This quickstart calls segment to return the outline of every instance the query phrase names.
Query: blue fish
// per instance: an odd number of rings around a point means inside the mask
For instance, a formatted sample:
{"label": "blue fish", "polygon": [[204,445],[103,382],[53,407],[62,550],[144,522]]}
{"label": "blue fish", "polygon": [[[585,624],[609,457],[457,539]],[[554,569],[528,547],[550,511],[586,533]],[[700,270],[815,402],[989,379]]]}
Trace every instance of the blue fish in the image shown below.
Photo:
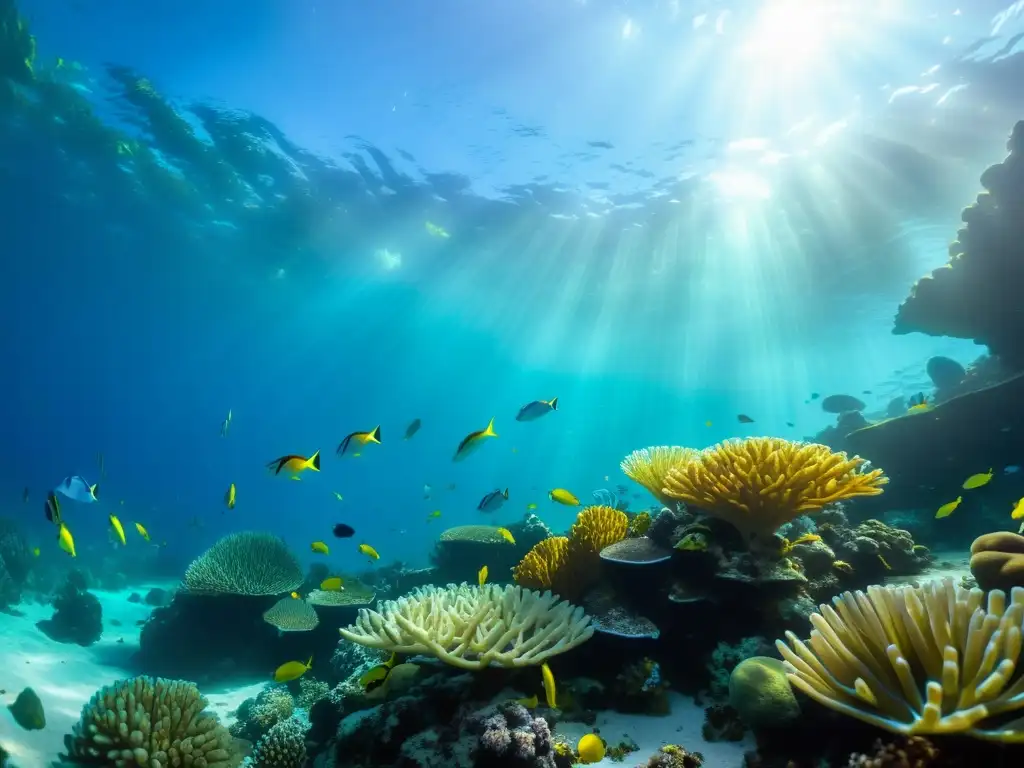
{"label": "blue fish", "polygon": [[557,409],[558,398],[556,397],[548,401],[540,400],[529,403],[522,407],[515,418],[521,422],[535,420]]}
{"label": "blue fish", "polygon": [[54,490],[75,501],[83,503],[92,503],[98,501],[98,484],[89,484],[80,476],[72,476],[64,479]]}
{"label": "blue fish", "polygon": [[509,497],[509,492],[507,488],[503,491],[497,489],[485,495],[478,505],[478,511],[487,513],[497,511]]}

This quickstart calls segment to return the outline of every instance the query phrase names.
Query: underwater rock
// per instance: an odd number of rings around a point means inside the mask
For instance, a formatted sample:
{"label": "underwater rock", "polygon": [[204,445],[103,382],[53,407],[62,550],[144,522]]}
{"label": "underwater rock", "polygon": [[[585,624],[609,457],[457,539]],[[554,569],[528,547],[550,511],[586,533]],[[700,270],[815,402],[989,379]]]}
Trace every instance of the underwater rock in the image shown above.
{"label": "underwater rock", "polygon": [[668,681],[662,676],[660,664],[649,658],[645,657],[636,661],[627,663],[617,675],[613,687],[613,705],[616,711],[657,716],[669,715],[671,710]]}
{"label": "underwater rock", "polygon": [[966,376],[966,369],[956,361],[950,358],[942,356],[934,356],[927,361],[926,371],[936,390],[952,390],[961,384]]}
{"label": "underwater rock", "polygon": [[22,589],[25,585],[33,565],[33,556],[20,528],[14,521],[0,517],[0,608],[20,602]]}
{"label": "underwater rock", "polygon": [[691,524],[697,519],[696,515],[685,510],[685,505],[678,503],[679,510],[663,507],[653,519],[647,531],[647,537],[656,544],[667,549],[671,549],[681,537],[678,533],[678,529]]}
{"label": "underwater rock", "polygon": [[516,543],[511,545],[499,532],[499,526],[483,525],[464,525],[447,529],[442,532],[430,555],[430,559],[440,583],[457,583],[462,582],[475,583],[480,565],[486,563],[489,569],[491,581],[505,583],[511,581],[511,570],[529,550],[529,546],[514,536]]}
{"label": "underwater rock", "polygon": [[729,703],[738,713],[745,724],[754,729],[784,727],[800,718],[800,707],[786,675],[783,662],[777,658],[765,656],[757,656],[743,660],[731,673],[729,685]]}
{"label": "underwater rock", "polygon": [[614,593],[609,590],[598,588],[589,591],[583,599],[582,604],[596,632],[625,638],[656,639],[661,635],[658,628],[650,619],[632,612],[618,602]]}
{"label": "underwater rock", "polygon": [[724,701],[728,698],[730,677],[735,667],[745,659],[757,656],[764,656],[774,650],[774,643],[769,641],[765,636],[755,635],[738,640],[734,643],[720,641],[711,654],[706,666],[710,680],[709,693],[716,701]]}
{"label": "underwater rock", "polygon": [[31,687],[26,687],[18,695],[13,704],[9,705],[8,709],[16,723],[25,730],[43,730],[46,726],[45,714],[42,703],[38,696]]}
{"label": "underwater rock", "polygon": [[98,599],[88,591],[79,590],[74,583],[68,581],[62,590],[53,600],[54,613],[51,618],[37,622],[37,627],[51,639],[57,642],[70,643],[87,646],[96,642],[102,634],[103,625],[102,618],[102,608]]}
{"label": "underwater rock", "polygon": [[839,414],[862,411],[866,406],[864,402],[855,397],[843,394],[827,396],[821,402],[822,410],[828,413]]}
{"label": "underwater rock", "polygon": [[147,605],[157,607],[162,607],[169,604],[172,596],[167,590],[157,587],[149,590],[145,596],[143,602]]}
{"label": "underwater rock", "polygon": [[690,752],[680,745],[670,744],[662,747],[644,763],[637,766],[637,768],[701,768],[704,764],[704,759],[700,752]]}
{"label": "underwater rock", "polygon": [[143,596],[137,592],[132,592],[126,599],[127,602],[135,604],[143,603]]}
{"label": "underwater rock", "polygon": [[[855,431],[845,437],[844,448],[884,467],[890,480],[881,503],[885,508],[935,508],[955,497],[959,481],[951,486],[950,475],[963,476],[992,467],[1002,467],[1020,462],[1024,429],[1024,373],[999,384],[957,396],[924,412],[909,414]],[[869,508],[880,506],[877,498],[863,498],[858,503]]]}
{"label": "underwater rock", "polygon": [[999,589],[1008,594],[1013,587],[1024,587],[1024,536],[1011,532],[999,531],[979,536],[971,545],[970,570],[979,587],[984,590]]}

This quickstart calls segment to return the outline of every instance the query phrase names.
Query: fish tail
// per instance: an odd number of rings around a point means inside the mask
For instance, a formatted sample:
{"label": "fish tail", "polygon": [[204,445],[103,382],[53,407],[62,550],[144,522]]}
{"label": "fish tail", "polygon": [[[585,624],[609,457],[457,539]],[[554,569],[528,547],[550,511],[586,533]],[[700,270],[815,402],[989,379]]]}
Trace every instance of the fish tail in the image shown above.
{"label": "fish tail", "polygon": [[509,491],[507,487],[503,493],[502,495],[507,501],[509,497]]}
{"label": "fish tail", "polygon": [[307,669],[311,668],[312,660],[313,660],[313,656],[311,655],[308,660],[305,666],[306,666]]}
{"label": "fish tail", "polygon": [[549,402],[549,404],[552,410],[557,410],[558,397],[553,397]]}
{"label": "fish tail", "polygon": [[309,458],[308,464],[312,469],[316,471],[320,471],[321,465],[320,456],[320,452],[318,449],[310,459]]}
{"label": "fish tail", "polygon": [[484,432],[484,436],[496,437],[498,436],[494,429],[494,419],[493,416],[490,420],[488,425]]}
{"label": "fish tail", "polygon": [[369,437],[369,441],[379,444],[381,443],[381,429],[378,424],[371,432]]}
{"label": "fish tail", "polygon": [[89,487],[90,494],[94,500],[98,500],[98,483]]}

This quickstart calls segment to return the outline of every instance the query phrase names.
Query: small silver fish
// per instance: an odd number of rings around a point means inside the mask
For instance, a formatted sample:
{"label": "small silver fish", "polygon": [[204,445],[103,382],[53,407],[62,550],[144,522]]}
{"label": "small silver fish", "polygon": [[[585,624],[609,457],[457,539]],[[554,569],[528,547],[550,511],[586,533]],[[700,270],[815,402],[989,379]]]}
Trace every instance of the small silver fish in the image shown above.
{"label": "small silver fish", "polygon": [[231,409],[229,409],[227,416],[221,425],[220,434],[222,437],[226,437],[229,431],[232,419],[233,414]]}
{"label": "small silver fish", "polygon": [[497,489],[485,495],[478,505],[478,511],[488,513],[497,511],[509,497],[509,492],[507,488],[503,491]]}
{"label": "small silver fish", "polygon": [[548,401],[540,400],[531,402],[523,406],[519,411],[515,420],[522,422],[535,420],[557,409],[558,398],[556,397]]}

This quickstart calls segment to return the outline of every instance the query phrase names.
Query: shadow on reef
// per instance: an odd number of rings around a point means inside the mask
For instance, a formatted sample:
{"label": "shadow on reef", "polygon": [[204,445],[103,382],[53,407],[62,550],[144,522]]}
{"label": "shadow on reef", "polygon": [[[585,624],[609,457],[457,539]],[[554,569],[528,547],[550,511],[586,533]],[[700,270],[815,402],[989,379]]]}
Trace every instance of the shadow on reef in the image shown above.
{"label": "shadow on reef", "polygon": [[98,599],[84,588],[84,583],[72,574],[66,581],[62,589],[52,599],[54,611],[52,618],[37,622],[37,627],[53,641],[65,643],[73,643],[84,646],[91,645],[99,639],[103,631],[102,608]]}

